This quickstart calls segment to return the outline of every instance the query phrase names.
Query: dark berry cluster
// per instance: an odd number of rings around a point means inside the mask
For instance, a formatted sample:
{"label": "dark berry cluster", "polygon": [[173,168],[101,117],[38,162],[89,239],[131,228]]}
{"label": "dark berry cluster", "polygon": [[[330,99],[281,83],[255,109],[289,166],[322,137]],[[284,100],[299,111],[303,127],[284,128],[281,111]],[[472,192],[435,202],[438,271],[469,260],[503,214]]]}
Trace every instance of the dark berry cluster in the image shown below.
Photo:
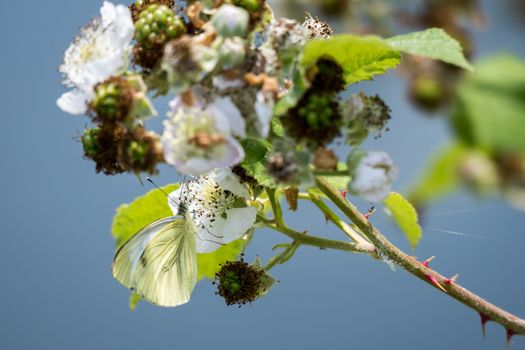
{"label": "dark berry cluster", "polygon": [[90,115],[97,126],[86,130],[81,139],[84,150],[84,156],[95,161],[97,172],[103,172],[108,175],[112,175],[128,171],[137,173],[142,172],[154,173],[158,163],[163,161],[162,150],[158,138],[154,133],[146,131],[143,126],[136,122],[133,107],[135,96],[139,94],[125,77],[113,77],[95,86],[95,97],[90,105]]}
{"label": "dark berry cluster", "polygon": [[263,277],[266,272],[259,267],[250,265],[242,260],[237,261],[227,261],[216,274],[214,283],[217,284],[217,294],[224,298],[227,305],[232,305],[236,304],[241,305],[254,301],[259,295]]}

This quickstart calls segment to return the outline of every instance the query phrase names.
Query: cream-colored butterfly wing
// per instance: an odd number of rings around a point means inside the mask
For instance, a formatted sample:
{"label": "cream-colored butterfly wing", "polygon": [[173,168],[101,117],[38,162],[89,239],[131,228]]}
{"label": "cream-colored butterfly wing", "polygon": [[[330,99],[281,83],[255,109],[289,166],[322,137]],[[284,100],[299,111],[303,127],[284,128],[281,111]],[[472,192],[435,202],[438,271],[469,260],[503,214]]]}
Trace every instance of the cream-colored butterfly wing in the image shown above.
{"label": "cream-colored butterfly wing", "polygon": [[158,220],[145,227],[126,242],[116,253],[113,264],[113,276],[124,285],[137,293],[146,300],[160,306],[176,306],[188,302],[197,280],[196,231],[194,224],[181,216],[176,216]]}

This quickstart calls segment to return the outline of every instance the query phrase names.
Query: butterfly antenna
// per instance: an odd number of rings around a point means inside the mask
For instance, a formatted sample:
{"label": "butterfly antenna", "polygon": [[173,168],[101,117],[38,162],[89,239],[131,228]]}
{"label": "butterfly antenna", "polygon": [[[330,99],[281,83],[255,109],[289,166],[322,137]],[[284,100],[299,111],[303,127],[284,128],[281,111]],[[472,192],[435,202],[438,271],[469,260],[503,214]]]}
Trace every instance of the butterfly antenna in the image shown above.
{"label": "butterfly antenna", "polygon": [[168,199],[177,205],[179,205],[179,203],[177,201],[170,197],[168,193],[167,193],[154,182],[151,178],[147,177],[146,176],[146,180],[152,184],[154,186],[160,191],[164,194],[165,194]]}

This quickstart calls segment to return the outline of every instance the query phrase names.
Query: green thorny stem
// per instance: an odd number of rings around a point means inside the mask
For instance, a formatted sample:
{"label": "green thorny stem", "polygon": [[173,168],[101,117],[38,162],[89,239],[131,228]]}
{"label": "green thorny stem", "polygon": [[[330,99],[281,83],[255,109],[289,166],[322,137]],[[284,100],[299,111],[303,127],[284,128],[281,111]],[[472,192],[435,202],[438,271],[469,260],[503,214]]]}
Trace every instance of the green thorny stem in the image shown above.
{"label": "green thorny stem", "polygon": [[287,226],[284,221],[283,214],[275,189],[267,189],[267,192],[274,218],[269,220],[262,214],[257,215],[258,221],[265,226],[284,234],[293,240],[291,244],[282,245],[285,249],[269,261],[265,268],[267,270],[290,259],[300,245],[306,245],[318,247],[324,249],[332,249],[356,253],[364,253],[376,258],[380,257],[391,261],[410,273],[476,311],[485,319],[501,324],[507,331],[507,335],[525,335],[525,320],[518,317],[494,305],[423,264],[399,249],[390,242],[348,201],[327,181],[321,177],[316,177],[317,186],[353,223],[362,235],[341,219],[330,209],[314,191],[310,191],[306,194],[300,193],[298,198],[312,201],[324,214],[326,218],[330,220],[350,238],[353,242],[334,240],[309,235],[305,232],[299,232]]}
{"label": "green thorny stem", "polygon": [[475,310],[481,315],[487,319],[500,324],[507,330],[507,335],[512,334],[525,335],[525,320],[518,317],[494,305],[426,266],[412,257],[403,252],[390,242],[348,201],[342,197],[339,193],[331,184],[321,177],[317,177],[316,182],[317,186],[357,227],[363,234],[375,247],[379,255],[392,261],[409,273],[417,277],[469,307]]}

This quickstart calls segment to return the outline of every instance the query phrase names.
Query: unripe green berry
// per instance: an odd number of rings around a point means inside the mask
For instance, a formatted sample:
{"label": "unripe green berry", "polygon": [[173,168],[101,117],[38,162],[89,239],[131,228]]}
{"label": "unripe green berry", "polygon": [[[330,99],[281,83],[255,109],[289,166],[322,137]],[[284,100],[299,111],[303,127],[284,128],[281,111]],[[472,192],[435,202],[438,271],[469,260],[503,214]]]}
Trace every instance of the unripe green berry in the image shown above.
{"label": "unripe green berry", "polygon": [[233,3],[235,5],[241,7],[245,9],[251,13],[256,12],[260,10],[262,5],[264,2],[264,0],[234,0]]}
{"label": "unripe green berry", "polygon": [[98,136],[100,132],[100,128],[94,128],[90,129],[87,129],[84,134],[81,138],[81,140],[83,147],[85,156],[92,159],[99,153],[101,148],[98,140]]}
{"label": "unripe green berry", "polygon": [[330,124],[333,113],[332,109],[330,105],[331,101],[330,97],[325,95],[311,95],[309,99],[307,100],[306,105],[302,106],[298,109],[298,115],[307,121],[308,125],[313,129],[320,129]]}
{"label": "unripe green berry", "polygon": [[128,83],[126,79],[121,77],[113,77],[101,83],[100,83],[95,86],[95,96],[90,105],[91,113],[96,122],[106,122],[123,121],[127,119],[130,113],[133,101],[133,89]]}
{"label": "unripe green berry", "polygon": [[129,157],[133,162],[137,163],[141,163],[143,162],[148,151],[148,145],[143,143],[140,143],[136,141],[131,141],[127,148],[127,152]]}
{"label": "unripe green berry", "polygon": [[176,38],[185,32],[185,26],[183,21],[175,15],[173,11],[166,6],[157,4],[152,4],[145,9],[139,14],[139,18],[135,24],[135,37],[138,43],[147,48],[167,41]]}
{"label": "unripe green berry", "polygon": [[118,100],[122,93],[121,89],[114,83],[110,82],[105,84],[101,84],[96,87],[95,97],[92,103],[93,108],[97,115],[102,119],[108,119],[112,120],[116,118],[117,111],[118,107]]}

